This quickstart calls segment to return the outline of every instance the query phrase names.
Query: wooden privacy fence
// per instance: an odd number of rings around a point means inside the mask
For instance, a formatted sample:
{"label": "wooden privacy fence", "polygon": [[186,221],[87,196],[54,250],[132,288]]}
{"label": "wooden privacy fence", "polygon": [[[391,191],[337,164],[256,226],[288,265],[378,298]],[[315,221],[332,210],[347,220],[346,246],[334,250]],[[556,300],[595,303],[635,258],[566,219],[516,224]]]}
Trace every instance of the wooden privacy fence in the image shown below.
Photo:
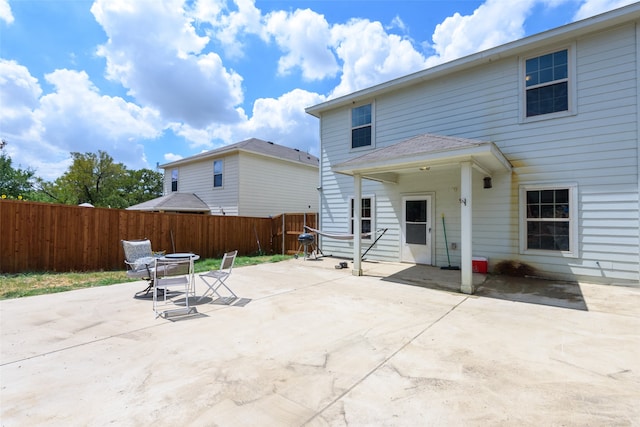
{"label": "wooden privacy fence", "polygon": [[191,252],[199,254],[201,258],[220,258],[224,252],[237,249],[240,255],[297,253],[299,246],[297,236],[303,232],[305,224],[313,227],[317,225],[315,213],[289,213],[270,218],[186,214],[154,213],[113,209],[83,207],[9,200],[0,200],[0,273],[10,273],[48,271],[54,272],[116,270],[124,269],[124,256],[120,240],[149,238],[154,251],[179,252]]}

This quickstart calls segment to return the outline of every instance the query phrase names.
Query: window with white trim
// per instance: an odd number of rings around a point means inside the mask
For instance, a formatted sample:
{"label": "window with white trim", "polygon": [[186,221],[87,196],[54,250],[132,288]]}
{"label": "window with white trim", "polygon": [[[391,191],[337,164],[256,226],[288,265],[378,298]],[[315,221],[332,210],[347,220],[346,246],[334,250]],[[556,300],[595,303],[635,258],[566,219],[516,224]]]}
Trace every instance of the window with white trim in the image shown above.
{"label": "window with white trim", "polygon": [[178,190],[178,169],[172,169],[171,174],[171,191],[173,192],[177,192]]}
{"label": "window with white trim", "polygon": [[[363,197],[361,200],[361,233],[372,233],[373,219],[373,203],[374,199],[371,197]],[[355,216],[354,203],[355,200],[352,196],[350,199],[350,233],[354,235],[354,220]],[[371,235],[361,238],[364,239],[370,239]]]}
{"label": "window with white trim", "polygon": [[351,109],[351,148],[368,147],[372,146],[372,104],[367,104]]}
{"label": "window with white trim", "polygon": [[526,185],[521,187],[520,193],[521,215],[521,252],[533,254],[544,251],[560,253],[571,256],[577,256],[577,185],[557,186],[540,186]]}
{"label": "window with white trim", "polygon": [[570,110],[570,63],[569,48],[525,59],[524,63],[525,103],[525,118],[566,111]]}
{"label": "window with white trim", "polygon": [[214,160],[213,165],[213,186],[214,188],[218,188],[223,186],[223,161],[221,160]]}

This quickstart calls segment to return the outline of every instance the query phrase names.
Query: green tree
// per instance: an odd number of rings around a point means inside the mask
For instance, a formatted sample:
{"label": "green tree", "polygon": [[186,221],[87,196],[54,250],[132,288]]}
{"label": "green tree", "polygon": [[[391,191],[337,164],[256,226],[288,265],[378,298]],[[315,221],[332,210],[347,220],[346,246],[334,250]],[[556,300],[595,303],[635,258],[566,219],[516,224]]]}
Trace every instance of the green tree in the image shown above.
{"label": "green tree", "polygon": [[31,200],[42,202],[53,203],[60,203],[64,204],[66,201],[71,199],[71,196],[64,195],[63,189],[57,187],[55,182],[50,182],[46,181],[39,177],[35,178],[35,189],[34,193],[31,197]]}
{"label": "green tree", "polygon": [[0,144],[0,195],[10,198],[28,198],[33,189],[34,179],[34,171],[30,169],[26,169],[14,168],[12,164],[12,160],[9,155],[5,153],[4,148],[7,143],[3,140]]}
{"label": "green tree", "polygon": [[67,172],[53,182],[48,182],[38,179],[37,183],[39,200],[65,204],[74,204],[89,203],[97,207],[125,208],[161,196],[163,189],[163,174],[148,169],[128,170],[122,163],[116,163],[110,155],[103,151],[96,153],[71,153],[73,161]]}
{"label": "green tree", "polygon": [[149,169],[142,169],[138,170],[128,170],[121,187],[127,201],[127,207],[153,199],[162,196],[163,192],[163,174]]}
{"label": "green tree", "polygon": [[95,206],[120,208],[126,206],[126,200],[119,190],[119,185],[126,171],[124,165],[115,162],[109,154],[101,150],[97,153],[85,153],[71,152],[73,162],[67,171],[50,185],[44,185],[40,188],[45,192],[57,203],[73,204],[89,203]]}

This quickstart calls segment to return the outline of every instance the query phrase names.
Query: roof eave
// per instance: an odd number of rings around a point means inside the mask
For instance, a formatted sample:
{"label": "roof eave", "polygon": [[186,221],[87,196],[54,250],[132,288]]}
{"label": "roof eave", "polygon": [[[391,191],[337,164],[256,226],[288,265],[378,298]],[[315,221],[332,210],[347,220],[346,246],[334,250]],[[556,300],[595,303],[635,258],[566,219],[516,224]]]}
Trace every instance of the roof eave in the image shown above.
{"label": "roof eave", "polygon": [[393,158],[377,162],[366,162],[350,164],[346,162],[342,165],[337,165],[332,168],[333,172],[351,176],[358,175],[378,181],[394,182],[392,174],[400,171],[445,165],[455,164],[465,161],[471,161],[477,163],[491,173],[500,172],[509,172],[513,169],[511,165],[494,143],[486,142],[475,146],[420,154]]}
{"label": "roof eave", "polygon": [[159,168],[164,169],[181,165],[195,162],[211,158],[215,158],[241,151],[238,147],[234,147],[226,150],[223,146],[223,148],[205,152],[198,155],[188,157],[164,164],[158,166]]}
{"label": "roof eave", "polygon": [[143,209],[135,208],[126,208],[126,210],[133,210],[145,212],[178,212],[176,211],[183,212],[210,212],[210,209],[206,208],[191,208],[171,207],[155,206],[157,207],[141,208]]}
{"label": "roof eave", "polygon": [[[218,158],[226,155],[240,153],[247,153],[267,158],[276,159],[296,164],[318,168],[317,163],[316,165],[298,160],[289,159],[255,151],[238,147],[234,147],[226,150],[224,148],[189,157],[164,164],[158,166],[159,168],[164,169],[205,160],[212,158]],[[306,153],[300,152],[301,156]]]}
{"label": "roof eave", "polygon": [[[305,162],[301,160],[289,159],[283,157],[279,157],[275,155],[268,154],[256,152],[251,150],[239,149],[238,152],[244,152],[255,155],[268,158],[287,162],[292,163],[303,166],[308,166],[317,169],[319,168],[319,159],[316,165],[308,162]],[[297,151],[302,155],[307,155],[301,151]]]}

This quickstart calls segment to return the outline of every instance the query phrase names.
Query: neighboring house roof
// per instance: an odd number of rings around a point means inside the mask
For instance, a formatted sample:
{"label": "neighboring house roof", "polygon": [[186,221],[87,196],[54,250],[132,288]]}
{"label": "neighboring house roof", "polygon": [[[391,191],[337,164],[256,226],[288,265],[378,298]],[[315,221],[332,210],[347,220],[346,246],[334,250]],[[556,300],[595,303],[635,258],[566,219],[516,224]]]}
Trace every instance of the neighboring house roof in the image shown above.
{"label": "neighboring house roof", "polygon": [[396,182],[396,173],[403,170],[408,170],[435,166],[468,160],[473,162],[487,173],[497,170],[511,170],[511,165],[494,143],[463,138],[429,134],[422,134],[386,147],[375,150],[333,166],[332,170],[339,173],[350,175],[359,174],[367,178],[381,181]]}
{"label": "neighboring house roof", "polygon": [[521,39],[448,62],[358,91],[306,108],[306,112],[319,118],[323,112],[368,100],[378,95],[391,92],[420,83],[502,59],[506,57],[520,55],[529,51],[545,47],[554,42],[565,43],[587,34],[640,19],[640,1],[608,12]]}
{"label": "neighboring house roof", "polygon": [[302,152],[300,150],[287,147],[256,138],[252,138],[240,142],[209,151],[161,165],[159,166],[164,169],[209,158],[213,158],[242,151],[293,162],[318,167],[319,163],[319,159],[311,154]]}
{"label": "neighboring house roof", "polygon": [[151,211],[186,212],[209,212],[210,209],[199,197],[192,193],[186,193],[172,192],[170,195],[163,196],[135,205],[128,207],[127,210]]}

